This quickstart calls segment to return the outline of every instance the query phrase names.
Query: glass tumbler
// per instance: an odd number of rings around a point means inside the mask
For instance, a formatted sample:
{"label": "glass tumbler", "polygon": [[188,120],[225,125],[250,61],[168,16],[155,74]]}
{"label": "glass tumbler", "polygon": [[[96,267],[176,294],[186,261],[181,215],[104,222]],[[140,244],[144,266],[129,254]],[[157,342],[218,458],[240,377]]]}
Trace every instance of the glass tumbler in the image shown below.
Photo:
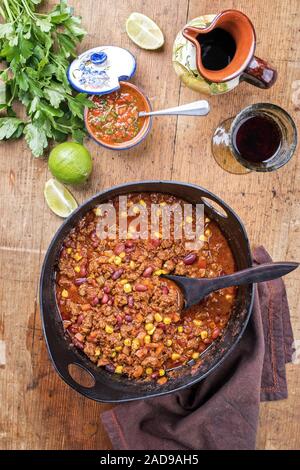
{"label": "glass tumbler", "polygon": [[[294,154],[297,143],[297,131],[296,126],[291,116],[283,109],[275,104],[267,103],[259,103],[248,106],[241,111],[234,117],[227,119],[218,126],[212,138],[212,153],[217,163],[225,170],[234,174],[245,174],[252,171],[263,172],[268,172],[277,170],[288,162]],[[234,137],[242,122],[254,116],[264,116],[275,121],[279,128],[281,133],[281,140],[279,148],[273,156],[267,160],[257,162],[246,160],[238,151],[234,143]]]}

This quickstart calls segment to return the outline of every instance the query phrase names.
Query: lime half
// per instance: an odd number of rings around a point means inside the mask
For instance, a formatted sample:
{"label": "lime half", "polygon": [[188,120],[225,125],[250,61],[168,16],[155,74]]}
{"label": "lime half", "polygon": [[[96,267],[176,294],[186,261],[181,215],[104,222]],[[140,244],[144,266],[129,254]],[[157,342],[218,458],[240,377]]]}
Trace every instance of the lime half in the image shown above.
{"label": "lime half", "polygon": [[137,12],[133,12],[129,17],[126,22],[126,31],[131,40],[140,47],[144,49],[150,50],[154,50],[158,49],[163,46],[164,42],[164,37],[162,32],[155,22],[147,16]]}
{"label": "lime half", "polygon": [[44,195],[47,203],[50,209],[57,215],[63,218],[68,217],[78,206],[77,202],[73,196],[67,188],[55,179],[52,178],[46,182],[44,189]]}

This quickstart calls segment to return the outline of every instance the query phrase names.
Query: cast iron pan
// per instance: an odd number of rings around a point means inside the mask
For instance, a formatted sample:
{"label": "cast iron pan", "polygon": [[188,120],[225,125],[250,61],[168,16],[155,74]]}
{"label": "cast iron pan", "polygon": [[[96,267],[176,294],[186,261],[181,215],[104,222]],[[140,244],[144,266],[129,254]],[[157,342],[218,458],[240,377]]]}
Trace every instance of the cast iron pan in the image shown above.
{"label": "cast iron pan", "polygon": [[[246,327],[251,314],[254,296],[254,285],[243,286],[239,288],[234,312],[222,337],[214,343],[201,355],[203,362],[195,375],[191,375],[189,366],[184,366],[179,377],[170,380],[163,386],[153,383],[147,384],[109,373],[102,368],[98,368],[80,351],[73,346],[69,338],[64,332],[55,294],[55,271],[63,240],[71,229],[82,217],[85,213],[94,207],[116,196],[136,192],[158,192],[172,194],[191,203],[204,203],[206,212],[210,218],[218,223],[229,243],[235,258],[237,269],[242,269],[252,266],[252,261],[249,243],[243,224],[233,210],[218,197],[201,187],[185,183],[165,181],[146,181],[124,184],[99,193],[79,207],[61,226],[54,237],[47,251],[42,269],[40,284],[40,307],[44,333],[50,357],[57,372],[66,383],[82,395],[99,402],[117,403],[160,396],[186,388],[204,379],[207,375],[220,366],[228,354],[234,349],[241,337]],[[71,377],[69,370],[71,364],[77,365],[93,377],[93,386],[89,387],[81,385]],[[216,203],[220,207],[218,212],[215,207]]]}

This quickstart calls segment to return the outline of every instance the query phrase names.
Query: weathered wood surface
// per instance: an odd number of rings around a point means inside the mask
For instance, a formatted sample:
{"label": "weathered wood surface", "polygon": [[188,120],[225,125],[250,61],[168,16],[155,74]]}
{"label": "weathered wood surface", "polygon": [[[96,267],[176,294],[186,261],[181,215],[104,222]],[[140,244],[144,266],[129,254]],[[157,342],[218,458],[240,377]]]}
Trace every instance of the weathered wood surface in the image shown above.
{"label": "weathered wood surface", "polygon": [[[298,0],[266,0],[262,1],[228,0],[162,0],[158,1],[74,0],[75,12],[83,16],[83,22],[89,34],[81,46],[82,51],[92,46],[103,44],[114,44],[129,48],[137,57],[138,67],[134,82],[146,91],[154,107],[163,108],[197,99],[199,95],[181,86],[172,68],[171,59],[172,44],[177,31],[190,19],[201,14],[215,13],[227,8],[241,9],[253,19],[257,33],[257,55],[268,59],[278,68],[279,76],[277,84],[270,91],[262,91],[244,83],[228,95],[211,98],[211,114],[206,118],[196,119],[184,117],[155,120],[152,133],[145,143],[129,153],[118,154],[103,150],[91,142],[87,142],[94,159],[94,171],[90,183],[75,193],[80,203],[99,190],[127,181],[156,178],[181,180],[202,185],[226,200],[239,214],[244,221],[253,244],[263,244],[276,260],[295,260],[300,258],[300,232],[299,209],[300,166],[298,155],[284,168],[275,173],[238,176],[227,174],[218,167],[211,156],[210,142],[212,133],[218,123],[249,104],[261,101],[274,102],[286,108],[299,123],[300,97],[293,103],[293,83],[300,78],[299,20],[300,4]],[[24,142],[0,144],[0,210],[1,215],[0,238],[1,271],[0,294],[0,340],[6,344],[6,363],[0,367],[1,412],[0,425],[0,449],[108,449],[110,444],[100,421],[100,414],[106,407],[83,398],[64,384],[54,371],[48,358],[42,334],[37,301],[39,272],[45,251],[61,220],[50,213],[43,200],[43,185],[49,177],[46,160],[33,160]],[[288,365],[289,400],[262,405],[257,447],[261,449],[295,449],[300,447],[300,365]],[[140,11],[152,17],[163,29],[166,39],[165,48],[157,53],[139,50],[127,37],[124,25],[126,18],[133,11]],[[286,280],[295,336],[300,340],[299,297],[299,270],[288,276]]]}

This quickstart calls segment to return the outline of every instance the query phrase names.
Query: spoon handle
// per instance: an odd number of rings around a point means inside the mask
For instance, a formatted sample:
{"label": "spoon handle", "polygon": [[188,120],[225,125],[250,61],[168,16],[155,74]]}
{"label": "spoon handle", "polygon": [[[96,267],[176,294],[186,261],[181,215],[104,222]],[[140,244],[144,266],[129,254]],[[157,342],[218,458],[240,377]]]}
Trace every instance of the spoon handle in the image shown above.
{"label": "spoon handle", "polygon": [[206,289],[207,291],[205,295],[216,290],[227,287],[236,286],[267,281],[275,279],[284,276],[298,267],[300,263],[292,262],[275,262],[273,263],[269,263],[263,264],[242,270],[233,274],[222,276],[218,278],[210,279],[207,283]]}
{"label": "spoon handle", "polygon": [[203,116],[208,114],[210,110],[209,103],[205,100],[201,100],[195,102],[175,107],[157,111],[149,112],[139,112],[140,117],[152,116],[171,115],[175,115],[198,116]]}

